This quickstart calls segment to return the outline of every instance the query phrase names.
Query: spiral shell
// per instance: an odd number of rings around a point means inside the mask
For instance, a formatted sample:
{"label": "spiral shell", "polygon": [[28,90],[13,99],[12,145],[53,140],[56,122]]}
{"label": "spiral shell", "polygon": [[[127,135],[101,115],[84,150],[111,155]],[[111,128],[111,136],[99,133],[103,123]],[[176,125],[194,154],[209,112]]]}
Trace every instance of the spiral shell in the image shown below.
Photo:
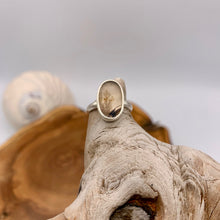
{"label": "spiral shell", "polygon": [[3,98],[3,108],[7,118],[17,129],[39,118],[48,112],[56,107],[64,105],[71,105],[74,103],[72,94],[68,87],[58,78],[54,76],[48,72],[44,71],[33,71],[29,72],[26,72],[21,75],[13,80],[8,86],[5,91]]}

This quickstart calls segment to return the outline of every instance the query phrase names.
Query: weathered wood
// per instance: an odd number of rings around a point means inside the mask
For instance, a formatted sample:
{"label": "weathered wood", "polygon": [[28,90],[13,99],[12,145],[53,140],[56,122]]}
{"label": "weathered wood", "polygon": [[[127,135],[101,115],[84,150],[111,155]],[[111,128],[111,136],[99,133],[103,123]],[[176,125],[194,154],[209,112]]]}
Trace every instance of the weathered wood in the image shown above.
{"label": "weathered wood", "polygon": [[[90,110],[85,146],[85,152],[84,163],[85,171],[82,177],[79,194],[74,202],[63,211],[65,212],[52,220],[118,220],[122,219],[133,220],[131,219],[140,220],[147,219],[154,220],[215,220],[220,218],[220,164],[202,152],[187,147],[168,144],[160,141],[151,136],[135,122],[128,108],[125,108],[122,114],[110,123],[106,121],[99,109],[93,108]],[[97,98],[97,103],[99,107],[99,98],[104,107],[107,116],[114,108],[113,103],[121,94],[121,90],[116,89],[112,90],[112,81],[106,85],[104,92],[106,96]],[[117,106],[123,109],[123,106]]]}
{"label": "weathered wood", "polygon": [[[129,111],[125,110],[123,114],[117,121],[110,123],[103,121],[97,111],[92,111],[89,116],[87,135],[85,150],[85,165],[86,169],[81,180],[81,190],[76,200],[67,208],[61,216],[53,218],[53,220],[65,219],[72,220],[109,220],[124,219],[119,216],[115,216],[114,213],[121,211],[121,207],[129,206],[133,208],[132,213],[137,215],[137,206],[143,209],[143,205],[137,205],[140,201],[135,201],[135,206],[130,203],[131,198],[136,194],[142,201],[144,199],[153,201],[152,207],[156,207],[156,215],[152,214],[154,210],[151,206],[146,204],[150,211],[146,211],[150,219],[162,220],[183,220],[187,219],[210,220],[215,220],[219,219],[220,213],[220,164],[202,152],[183,146],[177,146],[164,143],[157,140],[144,131],[133,119]],[[124,209],[119,215],[131,214],[131,211]]]}
{"label": "weathered wood", "polygon": [[[41,220],[49,218],[56,215],[64,210],[76,197],[78,193],[80,180],[83,170],[83,158],[86,132],[88,116],[87,113],[73,106],[64,106],[56,109],[49,113],[39,120],[25,127],[19,131],[0,148],[0,220]],[[147,115],[141,110],[135,106],[133,114],[140,124],[147,129],[154,127],[154,135],[163,141],[168,141],[167,130],[158,126],[153,124]]]}

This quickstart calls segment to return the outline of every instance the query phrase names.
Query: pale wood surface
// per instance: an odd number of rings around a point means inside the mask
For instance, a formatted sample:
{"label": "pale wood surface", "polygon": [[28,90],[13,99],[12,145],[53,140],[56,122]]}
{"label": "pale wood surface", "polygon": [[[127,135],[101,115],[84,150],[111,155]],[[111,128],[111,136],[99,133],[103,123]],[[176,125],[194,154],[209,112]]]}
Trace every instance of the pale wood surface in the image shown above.
{"label": "pale wood surface", "polygon": [[[139,207],[149,215],[149,219],[162,220],[215,220],[219,219],[220,213],[220,164],[205,154],[201,152],[188,147],[171,145],[157,140],[144,131],[133,119],[130,112],[125,109],[123,114],[117,121],[110,123],[104,122],[97,111],[92,111],[89,116],[85,150],[85,171],[81,180],[81,190],[77,198],[71,205],[66,208],[64,212],[52,220],[109,220],[124,219],[119,216],[128,215],[128,220],[134,219],[134,208]],[[133,208],[132,213],[124,208],[129,206]]]}

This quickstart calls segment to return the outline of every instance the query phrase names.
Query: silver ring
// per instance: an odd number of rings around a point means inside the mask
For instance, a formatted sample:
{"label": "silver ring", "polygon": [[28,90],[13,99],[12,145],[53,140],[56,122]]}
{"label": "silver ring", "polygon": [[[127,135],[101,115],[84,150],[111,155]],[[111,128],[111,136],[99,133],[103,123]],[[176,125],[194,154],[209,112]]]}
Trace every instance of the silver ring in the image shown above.
{"label": "silver ring", "polygon": [[131,104],[125,100],[125,96],[124,91],[120,83],[115,80],[105,80],[100,86],[97,93],[97,99],[87,107],[87,111],[89,112],[98,109],[99,112],[103,119],[103,120],[108,121],[114,121],[118,119],[121,115],[123,112],[124,108],[128,108],[131,112],[133,108]]}

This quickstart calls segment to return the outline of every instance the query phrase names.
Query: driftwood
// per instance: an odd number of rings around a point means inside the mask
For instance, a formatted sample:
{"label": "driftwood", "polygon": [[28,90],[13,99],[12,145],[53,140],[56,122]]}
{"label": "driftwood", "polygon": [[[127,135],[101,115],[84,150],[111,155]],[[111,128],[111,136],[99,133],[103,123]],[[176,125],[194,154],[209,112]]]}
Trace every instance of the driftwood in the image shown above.
{"label": "driftwood", "polygon": [[[73,106],[64,106],[56,109],[45,116],[20,130],[0,148],[0,220],[43,220],[54,216],[63,211],[76,197],[79,190],[80,179],[84,169],[83,158],[88,116],[87,113]],[[147,131],[160,140],[165,142],[169,142],[169,136],[166,128],[153,124],[149,117],[138,107],[134,105],[133,115],[137,122]]]}
{"label": "driftwood", "polygon": [[116,220],[122,219],[133,220],[131,219],[140,220],[146,219],[154,220],[216,220],[220,218],[220,164],[215,161],[207,155],[199,151],[188,147],[171,145],[157,140],[151,136],[138,125],[133,119],[129,110],[125,108],[119,119],[111,123],[104,121],[97,109],[90,112],[89,117],[85,148],[85,156],[84,161],[85,171],[81,179],[79,194],[74,202],[63,212],[52,220]]}

